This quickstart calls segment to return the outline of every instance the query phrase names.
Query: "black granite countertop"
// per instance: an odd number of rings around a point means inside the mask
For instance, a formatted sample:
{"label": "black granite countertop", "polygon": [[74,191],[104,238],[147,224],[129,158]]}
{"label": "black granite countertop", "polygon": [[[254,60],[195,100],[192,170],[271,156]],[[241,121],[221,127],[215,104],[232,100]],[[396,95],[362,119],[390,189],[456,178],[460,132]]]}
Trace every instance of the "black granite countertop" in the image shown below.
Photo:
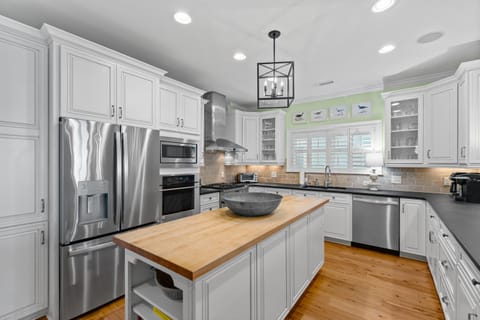
{"label": "black granite countertop", "polygon": [[334,187],[325,189],[313,186],[307,186],[288,184],[262,183],[258,183],[254,186],[265,187],[270,187],[325,192],[347,193],[351,194],[385,196],[409,198],[426,200],[436,212],[444,224],[455,237],[464,250],[470,257],[478,269],[480,269],[480,204],[455,201],[450,195],[442,194],[386,190],[372,191],[367,189],[353,188],[338,189]]}
{"label": "black granite countertop", "polygon": [[213,193],[219,192],[219,190],[217,189],[208,188],[204,187],[201,187],[200,190],[200,195],[208,194]]}

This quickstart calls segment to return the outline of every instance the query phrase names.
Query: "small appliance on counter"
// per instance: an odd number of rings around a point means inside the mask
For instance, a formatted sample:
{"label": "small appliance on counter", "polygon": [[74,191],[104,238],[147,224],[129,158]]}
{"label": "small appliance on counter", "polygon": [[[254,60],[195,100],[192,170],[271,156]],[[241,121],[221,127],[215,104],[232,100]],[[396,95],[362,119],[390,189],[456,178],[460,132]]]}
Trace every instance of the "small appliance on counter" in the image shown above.
{"label": "small appliance on counter", "polygon": [[258,175],[255,173],[242,173],[238,174],[238,182],[243,183],[254,183],[258,182]]}
{"label": "small appliance on counter", "polygon": [[450,188],[451,193],[457,201],[464,201],[469,202],[480,203],[480,174],[478,173],[455,172],[450,175],[450,179],[452,182]]}

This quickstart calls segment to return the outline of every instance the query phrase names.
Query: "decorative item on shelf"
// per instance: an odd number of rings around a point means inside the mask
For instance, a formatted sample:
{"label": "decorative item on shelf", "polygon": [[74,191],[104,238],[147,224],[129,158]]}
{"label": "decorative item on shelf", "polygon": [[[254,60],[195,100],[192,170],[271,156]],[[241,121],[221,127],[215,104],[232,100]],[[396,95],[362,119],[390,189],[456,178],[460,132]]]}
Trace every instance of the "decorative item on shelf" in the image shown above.
{"label": "decorative item on shelf", "polygon": [[380,185],[377,181],[378,177],[377,173],[377,169],[381,169],[379,168],[383,166],[383,156],[381,152],[372,152],[366,154],[366,159],[365,157],[366,165],[371,168],[370,178],[370,182],[368,185],[370,190],[374,191],[378,191],[378,186]]}
{"label": "decorative item on shelf", "polygon": [[301,123],[306,123],[306,113],[304,112],[294,112],[292,116],[292,121],[294,124]]}
{"label": "decorative item on shelf", "polygon": [[330,107],[330,118],[333,119],[340,119],[347,118],[348,116],[347,107],[345,106],[332,106],[334,107]]}
{"label": "decorative item on shelf", "polygon": [[363,103],[352,104],[352,117],[358,117],[371,115],[371,103],[369,102],[361,102]]}
{"label": "decorative item on shelf", "polygon": [[328,114],[326,109],[319,109],[311,112],[310,119],[312,121],[318,122],[319,121],[323,121],[327,120],[327,114]]}
{"label": "decorative item on shelf", "polygon": [[294,61],[276,61],[276,51],[275,42],[281,33],[277,30],[273,30],[268,33],[268,35],[273,41],[273,62],[261,62],[257,63],[257,109],[280,108],[288,108],[292,103],[294,99]]}

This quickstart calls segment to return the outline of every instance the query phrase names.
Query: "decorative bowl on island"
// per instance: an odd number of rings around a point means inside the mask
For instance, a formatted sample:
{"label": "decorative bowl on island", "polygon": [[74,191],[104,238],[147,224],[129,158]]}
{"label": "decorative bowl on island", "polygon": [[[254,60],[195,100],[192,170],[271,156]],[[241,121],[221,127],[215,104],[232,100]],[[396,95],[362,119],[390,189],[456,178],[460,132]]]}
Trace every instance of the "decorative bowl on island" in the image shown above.
{"label": "decorative bowl on island", "polygon": [[236,214],[242,216],[251,217],[262,216],[270,214],[278,207],[283,197],[280,195],[267,193],[257,192],[247,193],[236,193],[225,195],[223,199],[227,207]]}

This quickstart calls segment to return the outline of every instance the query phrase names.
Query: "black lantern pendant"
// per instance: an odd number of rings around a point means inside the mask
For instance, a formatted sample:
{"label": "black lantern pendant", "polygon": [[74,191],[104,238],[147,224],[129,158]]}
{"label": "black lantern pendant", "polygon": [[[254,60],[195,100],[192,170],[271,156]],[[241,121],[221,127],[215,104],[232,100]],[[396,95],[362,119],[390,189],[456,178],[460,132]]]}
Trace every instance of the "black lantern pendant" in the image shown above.
{"label": "black lantern pendant", "polygon": [[273,30],[268,33],[268,35],[273,41],[273,62],[267,62],[257,63],[257,109],[282,108],[288,108],[292,103],[294,99],[294,61],[283,61],[277,62],[275,55],[275,42],[281,33],[277,30]]}

